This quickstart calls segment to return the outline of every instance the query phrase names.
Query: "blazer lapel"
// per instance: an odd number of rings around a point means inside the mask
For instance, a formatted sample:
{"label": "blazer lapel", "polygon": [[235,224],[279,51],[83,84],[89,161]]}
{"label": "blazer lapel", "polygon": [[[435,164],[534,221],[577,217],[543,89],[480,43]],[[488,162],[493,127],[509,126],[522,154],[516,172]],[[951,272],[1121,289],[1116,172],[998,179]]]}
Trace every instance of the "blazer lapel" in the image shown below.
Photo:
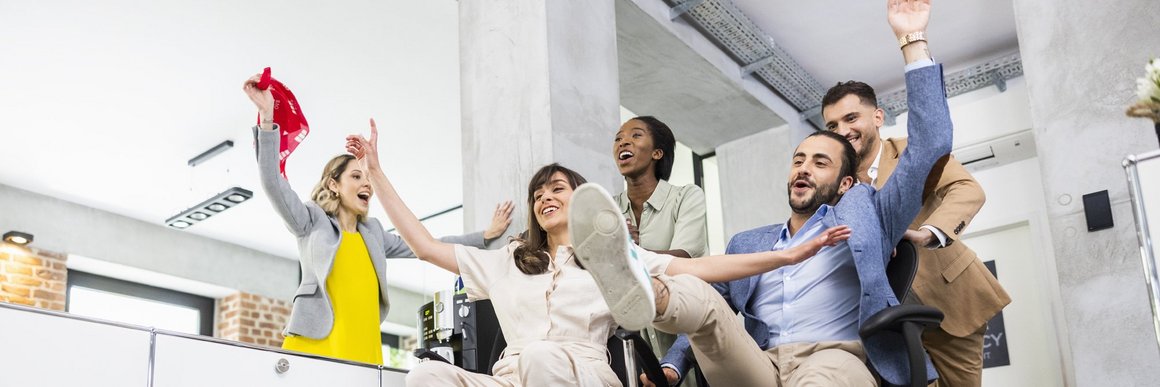
{"label": "blazer lapel", "polygon": [[894,138],[883,140],[882,154],[880,155],[879,168],[877,174],[877,178],[874,184],[875,189],[880,190],[884,185],[893,171],[897,166],[901,151],[899,145]]}
{"label": "blazer lapel", "polygon": [[[897,166],[903,149],[907,146],[907,140],[903,138],[890,138],[883,141],[883,147],[881,159],[879,163],[878,177],[873,186],[878,190],[882,188]],[[924,185],[923,194],[923,200],[937,189],[938,185],[939,179],[949,159],[949,155],[939,159],[933,166]]]}

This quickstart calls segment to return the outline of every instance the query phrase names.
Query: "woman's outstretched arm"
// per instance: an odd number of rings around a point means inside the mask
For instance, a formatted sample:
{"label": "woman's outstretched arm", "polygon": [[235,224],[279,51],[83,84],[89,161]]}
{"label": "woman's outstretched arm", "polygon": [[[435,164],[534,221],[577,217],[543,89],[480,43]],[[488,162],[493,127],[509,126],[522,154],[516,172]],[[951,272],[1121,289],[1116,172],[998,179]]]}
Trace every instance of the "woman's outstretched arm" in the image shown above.
{"label": "woman's outstretched arm", "polygon": [[357,158],[365,167],[372,186],[393,225],[407,244],[419,259],[426,261],[458,275],[459,269],[454,250],[454,245],[435,239],[402,200],[380,166],[377,151],[377,128],[373,119],[370,120],[371,132],[369,140],[360,135],[347,136],[347,150]]}
{"label": "woman's outstretched arm", "polygon": [[799,263],[815,255],[822,247],[834,245],[849,238],[851,230],[848,226],[842,225],[827,229],[820,236],[792,248],[783,250],[743,254],[711,256],[693,259],[681,258],[674,258],[669,265],[665,273],[669,275],[690,274],[710,283],[732,281],[771,271],[781,267]]}

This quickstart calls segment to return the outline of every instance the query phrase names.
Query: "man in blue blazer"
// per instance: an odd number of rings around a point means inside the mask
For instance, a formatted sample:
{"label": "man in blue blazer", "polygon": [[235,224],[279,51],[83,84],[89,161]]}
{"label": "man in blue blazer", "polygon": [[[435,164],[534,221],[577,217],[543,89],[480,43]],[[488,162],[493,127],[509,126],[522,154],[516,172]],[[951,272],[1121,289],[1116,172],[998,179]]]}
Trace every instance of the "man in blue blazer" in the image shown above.
{"label": "man in blue blazer", "polygon": [[[867,184],[857,184],[855,150],[845,138],[830,132],[817,132],[804,139],[795,151],[787,184],[792,214],[788,222],[745,231],[733,237],[726,253],[737,254],[787,249],[811,240],[825,229],[846,224],[853,230],[848,241],[824,248],[808,260],[748,278],[709,285],[693,277],[660,275],[638,286],[651,289],[656,305],[654,324],[660,331],[683,333],[663,361],[670,384],[689,367],[688,350],[691,346],[711,386],[807,385],[844,386],[874,386],[878,383],[870,368],[890,384],[907,384],[910,371],[902,336],[885,333],[861,341],[857,332],[868,317],[887,307],[899,304],[887,281],[884,270],[894,248],[920,209],[925,178],[937,160],[951,151],[952,129],[940,67],[933,62],[927,49],[924,32],[929,18],[930,0],[890,0],[887,17],[898,39],[905,59],[909,111],[908,130],[910,145],[906,148],[891,179],[879,191]],[[613,317],[630,322],[640,313],[613,307]],[[609,305],[619,305],[615,295],[604,294]],[[590,271],[594,277],[608,276],[603,269]],[[927,375],[937,376],[928,359]],[[740,312],[744,327],[735,319]]]}

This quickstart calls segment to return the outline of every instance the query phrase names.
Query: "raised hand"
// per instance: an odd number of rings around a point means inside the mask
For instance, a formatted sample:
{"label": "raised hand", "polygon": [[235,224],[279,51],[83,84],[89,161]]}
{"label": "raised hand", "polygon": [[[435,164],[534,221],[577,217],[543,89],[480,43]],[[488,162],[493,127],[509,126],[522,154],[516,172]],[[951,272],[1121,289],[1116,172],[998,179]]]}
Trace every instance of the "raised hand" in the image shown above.
{"label": "raised hand", "polygon": [[259,114],[263,120],[269,120],[273,119],[274,100],[270,89],[262,90],[257,88],[257,84],[261,78],[261,74],[257,74],[246,80],[243,85],[243,90],[259,110]]}
{"label": "raised hand", "polygon": [[347,136],[346,148],[348,152],[356,157],[367,170],[376,169],[380,167],[377,151],[377,140],[378,136],[377,127],[373,118],[369,120],[371,131],[369,140],[361,135],[351,135]]}
{"label": "raised hand", "polygon": [[497,204],[491,223],[483,233],[485,240],[489,240],[497,238],[503,234],[511,224],[511,215],[515,205],[510,201],[506,201]]}
{"label": "raised hand", "polygon": [[845,225],[840,225],[828,229],[822,232],[818,237],[794,247],[784,251],[788,260],[787,265],[796,264],[814,256],[822,248],[828,246],[833,246],[848,239],[851,234],[851,229]]}
{"label": "raised hand", "polygon": [[888,6],[888,21],[894,33],[896,38],[900,38],[910,33],[914,32],[925,31],[927,27],[929,19],[931,6],[930,0],[887,0]]}

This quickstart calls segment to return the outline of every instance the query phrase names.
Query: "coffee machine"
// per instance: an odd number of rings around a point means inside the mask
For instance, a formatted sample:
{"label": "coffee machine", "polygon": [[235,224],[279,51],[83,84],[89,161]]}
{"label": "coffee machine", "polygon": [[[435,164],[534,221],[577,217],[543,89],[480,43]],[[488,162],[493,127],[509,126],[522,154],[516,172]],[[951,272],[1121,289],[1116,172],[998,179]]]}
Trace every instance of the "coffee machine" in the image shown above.
{"label": "coffee machine", "polygon": [[490,300],[468,301],[466,294],[456,294],[451,290],[435,292],[435,300],[424,305],[418,310],[420,341],[420,348],[416,350],[416,356],[430,358],[430,354],[437,354],[448,362],[467,370],[479,373],[490,374],[492,366],[506,345]]}

